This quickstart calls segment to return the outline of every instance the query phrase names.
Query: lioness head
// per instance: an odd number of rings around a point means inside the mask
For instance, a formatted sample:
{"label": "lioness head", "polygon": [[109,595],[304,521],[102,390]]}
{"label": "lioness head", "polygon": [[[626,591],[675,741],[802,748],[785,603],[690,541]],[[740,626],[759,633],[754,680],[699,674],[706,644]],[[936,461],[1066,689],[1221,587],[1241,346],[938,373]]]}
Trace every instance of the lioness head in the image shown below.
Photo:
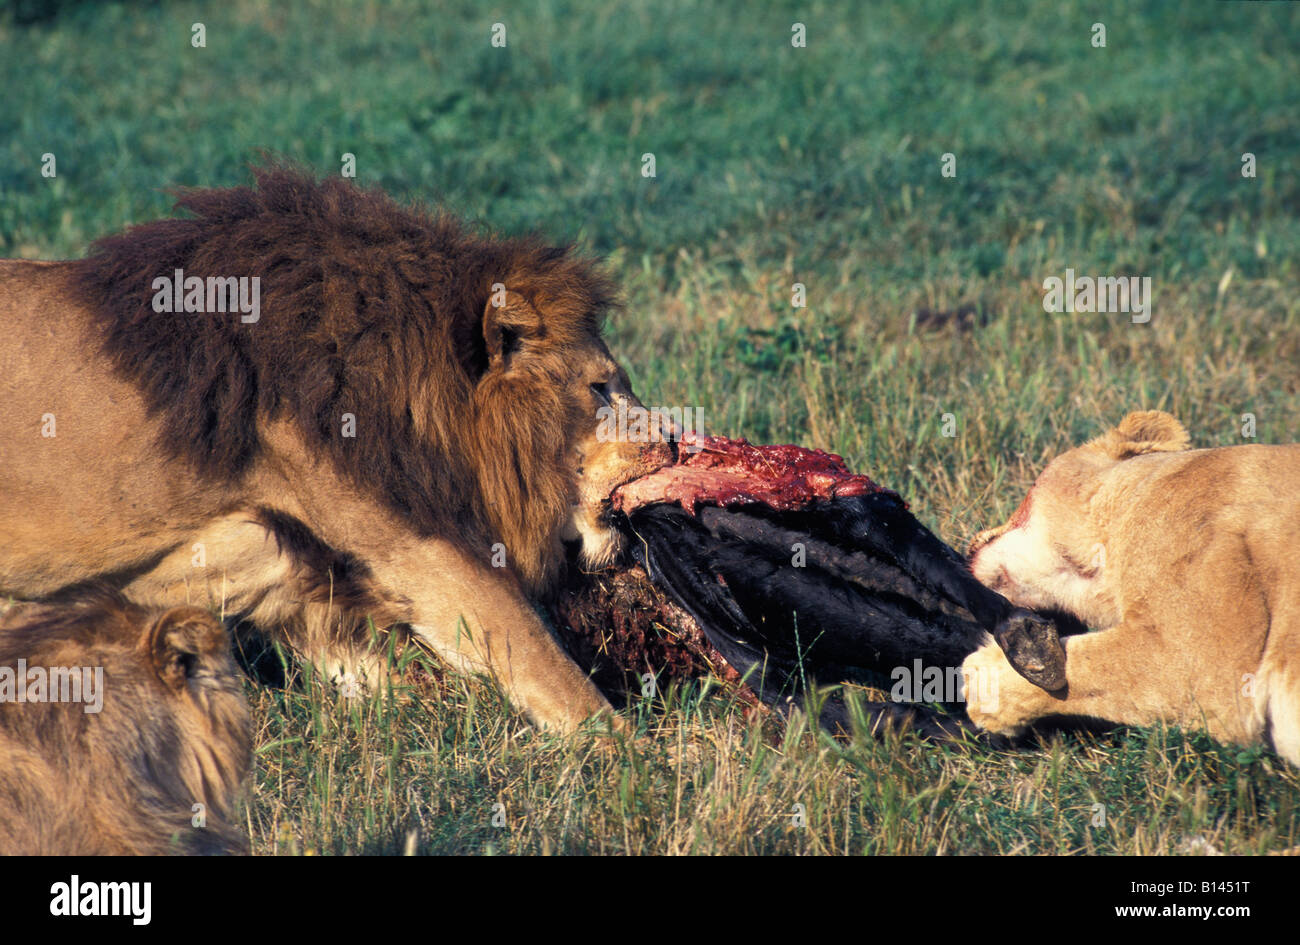
{"label": "lioness head", "polygon": [[1020,606],[1039,609],[1061,608],[1096,626],[1111,626],[1119,617],[1113,589],[1106,580],[1104,532],[1090,504],[1106,474],[1137,456],[1188,449],[1190,441],[1186,429],[1171,415],[1158,411],[1131,412],[1113,430],[1051,461],[1007,523],[978,533],[967,552],[974,577]]}

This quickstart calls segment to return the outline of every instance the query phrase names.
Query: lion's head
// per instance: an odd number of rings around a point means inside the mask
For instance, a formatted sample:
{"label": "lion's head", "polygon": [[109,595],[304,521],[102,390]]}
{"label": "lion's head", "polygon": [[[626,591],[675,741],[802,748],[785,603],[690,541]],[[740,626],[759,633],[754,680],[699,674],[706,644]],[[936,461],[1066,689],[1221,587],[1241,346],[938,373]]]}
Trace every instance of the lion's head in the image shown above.
{"label": "lion's head", "polygon": [[[177,203],[193,217],[150,222],[98,242],[76,277],[84,298],[99,314],[103,346],[161,417],[162,447],[215,481],[238,481],[268,452],[267,423],[286,419],[354,485],[379,499],[420,534],[460,540],[468,552],[487,562],[500,542],[515,573],[534,592],[551,586],[563,557],[563,539],[581,539],[588,563],[608,561],[617,539],[602,518],[611,489],[672,459],[665,442],[637,443],[599,437],[597,412],[603,405],[636,404],[625,375],[601,340],[602,319],[615,298],[612,287],[590,261],[535,239],[475,235],[449,216],[402,208],[385,195],[336,178],[318,181],[292,168],[274,166],[255,170],[257,187],[186,191]],[[213,288],[256,277],[260,304],[256,321],[213,301]],[[160,278],[183,286],[184,292],[159,291]],[[189,301],[191,287],[201,310],[171,304]]]}
{"label": "lion's head", "polygon": [[[513,550],[522,575],[535,588],[548,585],[562,556],[560,540],[580,541],[583,561],[592,568],[608,564],[618,551],[620,537],[607,520],[610,493],[619,485],[658,468],[673,459],[671,449],[662,439],[644,443],[602,434],[601,410],[640,406],[626,375],[601,338],[599,314],[608,303],[592,290],[606,291],[581,264],[556,255],[549,265],[534,258],[529,267],[514,270],[485,308],[482,325],[488,363],[473,388],[476,476],[486,495],[494,532]],[[531,560],[519,561],[519,549],[531,549]]]}

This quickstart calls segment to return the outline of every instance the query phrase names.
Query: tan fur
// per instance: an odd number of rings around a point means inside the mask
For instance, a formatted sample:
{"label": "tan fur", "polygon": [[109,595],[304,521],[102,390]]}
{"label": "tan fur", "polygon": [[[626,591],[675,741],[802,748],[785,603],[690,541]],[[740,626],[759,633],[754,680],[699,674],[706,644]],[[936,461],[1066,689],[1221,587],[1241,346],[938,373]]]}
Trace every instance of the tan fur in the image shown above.
{"label": "tan fur", "polygon": [[1049,694],[1022,680],[991,642],[966,660],[965,671],[992,681],[988,698],[967,705],[972,720],[989,730],[1011,734],[1048,715],[1088,716],[1123,724],[1148,725],[1162,721],[1205,730],[1220,739],[1245,745],[1265,740],[1292,762],[1300,765],[1300,571],[1295,562],[1300,539],[1300,446],[1249,445],[1191,451],[1187,431],[1168,413],[1146,411],[1129,414],[1116,428],[1050,462],[1011,521],[976,537],[970,552],[974,576],[1021,606],[1062,608],[1080,617],[1097,631],[1066,639],[1066,689]]}
{"label": "tan fur", "polygon": [[[618,540],[604,519],[611,489],[670,460],[668,445],[597,441],[596,411],[604,401],[638,403],[598,334],[603,284],[572,258],[529,242],[496,242],[462,236],[452,223],[401,210],[381,195],[272,170],[258,174],[262,191],[204,191],[185,204],[211,219],[158,221],[106,241],[105,257],[70,263],[0,261],[0,593],[33,598],[91,579],[106,580],[146,604],[200,603],[277,633],[335,677],[357,661],[370,620],[381,629],[402,625],[456,669],[490,673],[536,723],[567,731],[610,706],[554,641],[528,599],[551,588],[563,559],[563,539],[581,538],[588,562],[607,562]],[[159,247],[183,247],[190,270],[210,273],[225,253],[252,246],[262,254],[244,265],[280,260],[266,275],[261,322],[243,327],[216,314],[157,315],[148,309],[148,262]],[[358,414],[356,441],[337,438],[341,410]],[[504,306],[487,300],[497,279],[509,287]],[[262,250],[269,235],[283,233],[283,253]],[[55,417],[57,435],[42,436],[43,417]],[[230,264],[218,274],[258,274]],[[313,227],[322,232],[319,245],[304,241]],[[320,254],[332,253],[322,280]]]}
{"label": "tan fur", "polygon": [[234,802],[251,766],[251,722],[226,631],[208,612],[189,607],[148,611],[107,590],[97,589],[68,604],[17,606],[0,621],[0,666],[53,667],[101,667],[103,686],[98,712],[86,712],[86,703],[4,701],[0,711],[0,855],[151,855],[173,853],[246,853],[248,842],[234,817]]}

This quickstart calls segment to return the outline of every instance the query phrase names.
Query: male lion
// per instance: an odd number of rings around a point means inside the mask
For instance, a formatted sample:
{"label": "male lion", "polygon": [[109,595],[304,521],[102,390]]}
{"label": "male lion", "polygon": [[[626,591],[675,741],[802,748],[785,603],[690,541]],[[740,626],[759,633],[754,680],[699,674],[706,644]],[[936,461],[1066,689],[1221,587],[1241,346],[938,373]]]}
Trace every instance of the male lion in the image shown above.
{"label": "male lion", "polygon": [[238,670],[231,657],[229,637],[214,616],[191,606],[149,611],[102,587],[60,605],[17,605],[0,624],[0,855],[97,855],[189,853],[247,853],[248,841],[232,816],[235,799],[251,765],[252,728]]}
{"label": "male lion", "polygon": [[637,402],[601,338],[601,315],[611,305],[611,286],[585,261],[534,240],[474,236],[446,216],[427,216],[339,179],[318,182],[290,168],[256,169],[257,187],[190,191],[178,202],[193,218],[159,220],[101,240],[83,261],[0,262],[0,593],[36,598],[91,579],[107,581],[149,606],[197,602],[284,636],[331,676],[358,659],[367,616],[380,628],[402,625],[456,669],[489,672],[534,722],[567,732],[610,706],[555,642],[526,598],[552,586],[564,558],[563,540],[580,540],[587,563],[609,560],[619,539],[603,518],[611,489],[670,460],[669,444],[604,441],[597,435],[599,407]]}
{"label": "male lion", "polygon": [[1300,542],[1300,445],[1190,449],[1187,431],[1166,412],[1129,413],[1114,430],[1051,461],[1007,524],[978,534],[969,552],[975,577],[1023,607],[1064,608],[1099,630],[1065,641],[1067,687],[1051,694],[1024,682],[993,643],[966,659],[965,671],[991,675],[990,699],[968,703],[971,720],[992,731],[1011,733],[1046,715],[1088,716],[1123,724],[1147,725],[1162,721],[1205,729],[1217,739],[1246,744],[1265,739],[1284,757],[1300,765],[1300,573],[1295,552]]}

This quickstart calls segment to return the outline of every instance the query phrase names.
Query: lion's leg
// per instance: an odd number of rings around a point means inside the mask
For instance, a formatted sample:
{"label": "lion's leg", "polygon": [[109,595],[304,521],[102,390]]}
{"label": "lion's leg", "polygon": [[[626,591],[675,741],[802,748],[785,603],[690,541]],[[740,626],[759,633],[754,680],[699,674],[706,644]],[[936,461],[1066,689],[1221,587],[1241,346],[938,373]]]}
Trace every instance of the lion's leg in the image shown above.
{"label": "lion's leg", "polygon": [[410,602],[409,622],[413,632],[442,659],[457,671],[489,673],[502,688],[509,699],[536,724],[568,733],[590,718],[606,715],[619,727],[610,704],[553,638],[509,571],[492,569],[447,546],[425,547],[421,555],[374,563],[375,577],[386,586],[401,588]]}
{"label": "lion's leg", "polygon": [[1276,677],[1269,699],[1269,738],[1276,752],[1300,768],[1300,669],[1293,667]]}
{"label": "lion's leg", "polygon": [[1067,687],[1052,694],[1025,681],[1010,665],[997,645],[989,642],[964,662],[968,714],[975,723],[992,732],[1013,734],[1039,718],[1056,715],[1087,716],[1120,724],[1144,726],[1164,721],[1206,729],[1214,736],[1229,741],[1250,741],[1253,706],[1249,691],[1242,689],[1251,667],[1228,652],[1208,654],[1187,646],[1185,638],[1171,641],[1149,625],[1130,620],[1103,631],[1069,637],[1065,642]]}
{"label": "lion's leg", "polygon": [[370,621],[327,604],[310,603],[303,605],[301,618],[289,635],[289,641],[299,658],[311,664],[316,674],[348,697],[384,692],[388,681],[393,681],[393,665],[389,658],[390,642],[396,642],[392,655],[399,656],[402,641],[391,641],[391,635],[398,632],[398,627],[382,630],[378,624],[372,634]]}
{"label": "lion's leg", "polygon": [[382,690],[389,671],[383,639],[372,640],[365,614],[372,615],[381,629],[391,623],[393,607],[384,601],[366,601],[358,582],[336,583],[331,570],[342,570],[318,547],[315,555],[291,552],[256,511],[244,511],[212,521],[125,588],[134,599],[158,606],[186,603],[215,609],[224,617],[237,614],[271,638],[287,643],[297,658],[312,665],[318,676],[350,694]]}
{"label": "lion's leg", "polygon": [[1260,714],[1265,720],[1270,741],[1279,755],[1300,767],[1300,601],[1287,601],[1277,608],[1261,662],[1259,689]]}
{"label": "lion's leg", "polygon": [[327,682],[348,698],[385,692],[385,681],[389,676],[388,663],[381,654],[372,649],[363,650],[339,645],[335,645],[325,649],[314,649],[301,652],[299,657],[309,663],[317,677]]}
{"label": "lion's leg", "polygon": [[[285,481],[275,468],[267,467],[267,490],[295,492],[297,505],[284,510],[311,526],[322,542],[341,550],[365,565],[367,596],[392,601],[387,624],[403,623],[454,670],[489,673],[504,690],[509,699],[539,725],[569,733],[593,716],[614,715],[611,705],[558,645],[527,599],[510,569],[489,567],[486,549],[481,560],[447,540],[415,537],[408,524],[357,493],[310,450],[304,448],[296,433],[281,426],[271,434],[289,466],[301,474]],[[365,613],[361,605],[350,608]]]}

